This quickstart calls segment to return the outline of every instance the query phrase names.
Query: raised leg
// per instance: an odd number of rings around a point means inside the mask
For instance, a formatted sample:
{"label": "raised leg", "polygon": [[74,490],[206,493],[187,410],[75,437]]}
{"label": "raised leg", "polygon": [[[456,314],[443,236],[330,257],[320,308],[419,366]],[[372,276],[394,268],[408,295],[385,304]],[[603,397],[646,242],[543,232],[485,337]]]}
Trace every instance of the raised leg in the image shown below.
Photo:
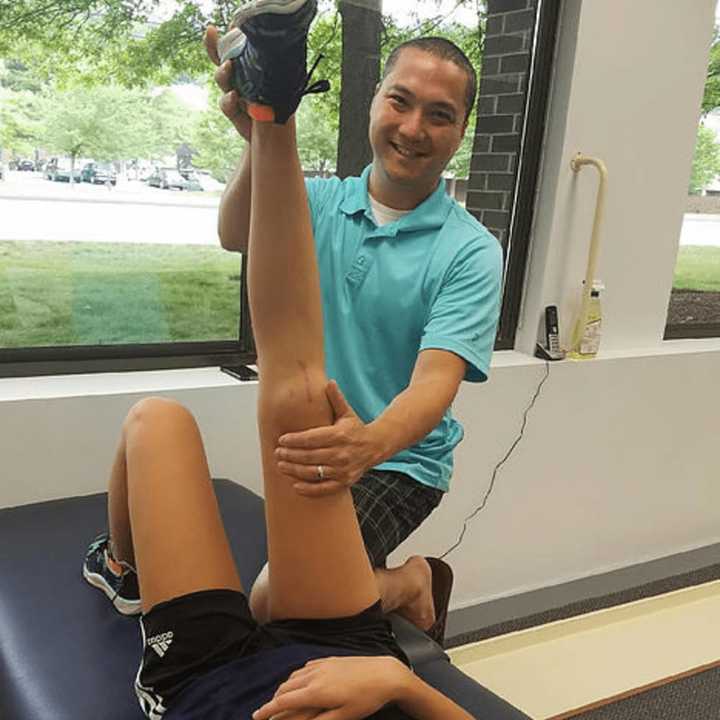
{"label": "raised leg", "polygon": [[349,489],[324,498],[305,498],[294,492],[291,479],[277,471],[274,453],[279,437],[284,433],[331,423],[333,414],[323,391],[327,381],[324,370],[322,312],[314,242],[303,177],[297,153],[294,119],[285,125],[253,124],[251,228],[248,261],[248,287],[258,359],[260,385],[258,419],[262,456],[268,530],[269,576],[269,606],[271,618],[301,617],[310,618],[337,617],[359,613],[379,599],[374,575],[367,558]]}
{"label": "raised leg", "polygon": [[[392,569],[375,568],[374,573],[383,610],[386,614],[395,611],[423,630],[428,630],[436,620],[432,592],[432,572],[426,560],[418,556],[413,556],[402,565]],[[266,564],[253,585],[250,597],[250,605],[253,616],[260,623],[266,622],[271,618],[270,607],[270,595],[268,567]]]}

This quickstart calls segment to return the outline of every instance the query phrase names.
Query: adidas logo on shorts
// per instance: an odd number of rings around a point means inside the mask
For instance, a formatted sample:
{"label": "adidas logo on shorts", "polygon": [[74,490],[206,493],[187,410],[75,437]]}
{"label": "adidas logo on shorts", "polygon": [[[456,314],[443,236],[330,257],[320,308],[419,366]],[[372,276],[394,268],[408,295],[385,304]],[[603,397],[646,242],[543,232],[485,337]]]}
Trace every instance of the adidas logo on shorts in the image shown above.
{"label": "adidas logo on shorts", "polygon": [[174,635],[172,631],[169,631],[152,637],[147,640],[147,644],[162,658],[166,653],[172,643]]}

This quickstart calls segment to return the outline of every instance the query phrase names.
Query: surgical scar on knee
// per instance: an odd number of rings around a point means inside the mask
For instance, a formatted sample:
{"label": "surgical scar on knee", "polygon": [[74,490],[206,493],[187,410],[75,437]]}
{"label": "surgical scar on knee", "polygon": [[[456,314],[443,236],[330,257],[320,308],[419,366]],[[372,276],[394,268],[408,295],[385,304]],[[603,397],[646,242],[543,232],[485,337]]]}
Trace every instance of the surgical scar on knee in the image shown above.
{"label": "surgical scar on knee", "polygon": [[298,363],[302,372],[304,380],[306,395],[306,399],[308,403],[312,403],[313,399],[312,395],[312,391],[308,369],[306,364],[302,361],[298,361]]}

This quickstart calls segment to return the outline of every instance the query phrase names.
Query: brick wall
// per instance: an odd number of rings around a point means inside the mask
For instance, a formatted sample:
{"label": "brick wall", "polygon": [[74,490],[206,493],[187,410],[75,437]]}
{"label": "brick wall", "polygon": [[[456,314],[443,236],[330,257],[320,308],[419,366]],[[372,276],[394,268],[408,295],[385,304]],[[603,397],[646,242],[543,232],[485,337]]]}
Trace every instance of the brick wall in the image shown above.
{"label": "brick wall", "polygon": [[520,149],[536,12],[537,0],[487,0],[488,13],[479,90],[477,123],[467,189],[466,208],[476,217],[506,246]]}

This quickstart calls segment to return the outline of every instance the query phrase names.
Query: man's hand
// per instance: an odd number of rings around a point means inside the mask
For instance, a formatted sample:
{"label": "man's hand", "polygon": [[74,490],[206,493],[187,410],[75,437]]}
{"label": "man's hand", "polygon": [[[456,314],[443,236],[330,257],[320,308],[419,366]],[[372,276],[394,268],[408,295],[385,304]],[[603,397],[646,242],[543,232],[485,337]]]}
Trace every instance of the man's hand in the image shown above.
{"label": "man's hand", "polygon": [[[326,394],[334,412],[334,421],[333,425],[281,436],[275,452],[278,470],[296,481],[294,486],[299,494],[314,497],[331,494],[358,481],[366,470],[373,466],[380,454],[376,439],[368,425],[364,424],[347,402],[335,381],[330,381],[326,387]],[[322,466],[322,478],[317,468]]]}
{"label": "man's hand", "polygon": [[339,658],[327,658],[311,661],[290,676],[286,682],[279,686],[272,700],[253,713],[253,720],[265,720],[282,717],[282,712],[316,708],[324,709],[315,716],[316,720],[354,720],[367,717],[392,701],[408,678],[410,671],[396,659],[388,657],[343,657]]}
{"label": "man's hand", "polygon": [[218,42],[218,31],[216,27],[209,25],[203,38],[208,55],[214,64],[218,66],[214,78],[217,84],[224,93],[220,100],[220,109],[232,123],[238,132],[249,143],[251,138],[252,121],[246,111],[246,103],[232,87],[232,68],[230,60],[221,64],[217,46]]}

